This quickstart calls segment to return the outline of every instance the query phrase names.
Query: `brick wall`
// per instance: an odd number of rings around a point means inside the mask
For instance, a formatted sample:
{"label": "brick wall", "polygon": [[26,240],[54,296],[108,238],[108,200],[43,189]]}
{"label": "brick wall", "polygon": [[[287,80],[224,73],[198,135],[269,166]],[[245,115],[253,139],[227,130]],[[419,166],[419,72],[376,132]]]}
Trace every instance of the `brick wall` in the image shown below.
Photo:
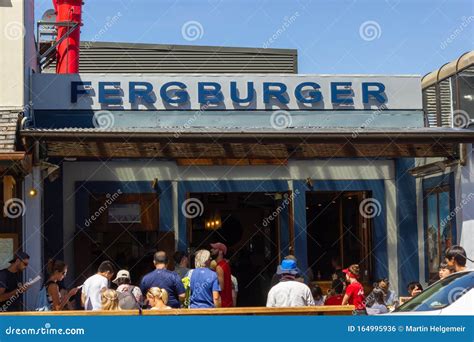
{"label": "brick wall", "polygon": [[0,153],[9,152],[15,151],[15,143],[17,123],[20,115],[18,112],[0,111]]}

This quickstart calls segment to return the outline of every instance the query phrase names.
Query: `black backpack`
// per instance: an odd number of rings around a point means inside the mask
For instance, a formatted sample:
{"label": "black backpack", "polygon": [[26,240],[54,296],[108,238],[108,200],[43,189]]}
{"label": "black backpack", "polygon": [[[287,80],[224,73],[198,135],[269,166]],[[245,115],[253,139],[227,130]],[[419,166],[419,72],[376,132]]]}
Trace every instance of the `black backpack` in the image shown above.
{"label": "black backpack", "polygon": [[132,310],[141,308],[139,303],[136,299],[132,292],[133,292],[135,286],[129,286],[126,292],[118,292],[119,306],[120,309],[125,310]]}

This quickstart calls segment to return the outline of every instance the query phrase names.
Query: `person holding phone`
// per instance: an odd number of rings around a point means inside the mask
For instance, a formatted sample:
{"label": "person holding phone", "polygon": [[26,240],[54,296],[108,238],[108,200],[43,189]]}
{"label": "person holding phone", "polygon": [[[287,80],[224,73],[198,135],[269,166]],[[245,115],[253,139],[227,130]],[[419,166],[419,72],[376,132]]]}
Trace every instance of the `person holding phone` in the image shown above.
{"label": "person holding phone", "polygon": [[48,302],[52,311],[60,311],[64,309],[71,297],[75,296],[80,288],[76,287],[68,291],[66,295],[61,296],[60,288],[58,283],[63,280],[67,273],[67,265],[63,261],[51,259],[48,261],[47,268],[48,278],[43,287],[45,287],[47,296]]}
{"label": "person holding phone", "polygon": [[423,290],[423,289],[422,285],[418,282],[412,282],[408,284],[408,292],[411,297],[414,297],[421,293]]}

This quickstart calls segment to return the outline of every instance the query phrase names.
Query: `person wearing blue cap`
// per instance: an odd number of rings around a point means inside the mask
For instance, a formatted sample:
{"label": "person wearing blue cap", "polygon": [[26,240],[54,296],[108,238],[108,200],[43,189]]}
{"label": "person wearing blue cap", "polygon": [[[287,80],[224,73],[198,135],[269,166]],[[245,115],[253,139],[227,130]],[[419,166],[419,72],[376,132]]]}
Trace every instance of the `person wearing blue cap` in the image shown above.
{"label": "person wearing blue cap", "polygon": [[271,288],[268,294],[266,307],[291,307],[310,306],[315,305],[313,297],[310,288],[305,284],[296,280],[296,278],[299,272],[295,260],[285,259],[281,263],[277,270],[277,274],[281,276],[279,283]]}

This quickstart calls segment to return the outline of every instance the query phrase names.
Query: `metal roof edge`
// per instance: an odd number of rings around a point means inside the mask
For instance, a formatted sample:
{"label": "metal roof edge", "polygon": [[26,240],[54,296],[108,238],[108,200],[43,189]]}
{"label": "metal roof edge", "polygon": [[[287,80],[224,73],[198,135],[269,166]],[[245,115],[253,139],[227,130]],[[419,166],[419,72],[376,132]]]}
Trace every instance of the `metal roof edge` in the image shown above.
{"label": "metal roof edge", "polygon": [[456,74],[469,67],[474,65],[474,50],[468,51],[462,54],[456,59],[451,61],[444,64],[439,68],[435,70],[424,75],[422,79],[422,89],[425,89]]}
{"label": "metal roof edge", "polygon": [[149,49],[169,51],[199,51],[218,52],[216,51],[229,52],[255,53],[264,54],[288,54],[297,56],[297,49],[269,48],[247,47],[234,47],[222,46],[188,45],[157,44],[147,43],[138,43],[116,42],[105,42],[81,41],[81,46],[97,47],[104,48],[115,48],[144,50]]}

